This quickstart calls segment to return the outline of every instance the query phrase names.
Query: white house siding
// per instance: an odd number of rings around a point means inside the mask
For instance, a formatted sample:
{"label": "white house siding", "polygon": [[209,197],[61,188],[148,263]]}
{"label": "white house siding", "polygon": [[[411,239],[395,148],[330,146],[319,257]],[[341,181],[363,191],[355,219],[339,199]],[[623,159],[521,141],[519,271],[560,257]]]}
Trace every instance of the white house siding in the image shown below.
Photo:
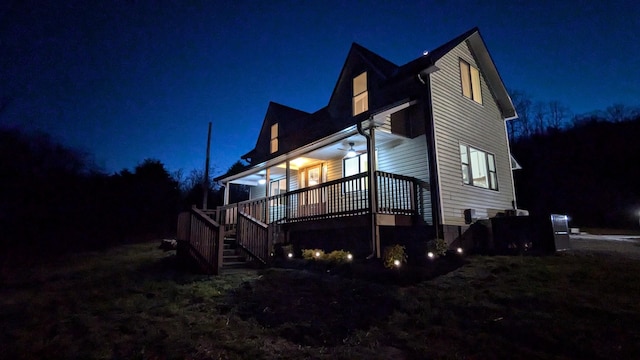
{"label": "white house siding", "polygon": [[256,186],[252,186],[250,189],[250,194],[249,198],[252,200],[254,199],[258,199],[266,196],[266,184],[259,184]]}
{"label": "white house siding", "polygon": [[[436,151],[443,223],[447,225],[464,225],[464,209],[475,209],[477,217],[484,218],[494,215],[495,211],[511,208],[513,197],[513,185],[505,123],[483,76],[481,76],[482,105],[462,95],[459,62],[460,58],[477,67],[466,41],[436,62],[436,66],[440,69],[431,75],[431,87]],[[459,147],[460,143],[472,146],[495,155],[498,180],[498,191],[475,187],[463,184],[462,180]]]}
{"label": "white house siding", "polygon": [[[403,139],[403,141],[392,147],[382,147],[378,149],[378,170],[385,172],[414,177],[425,182],[429,183],[429,169],[425,134],[412,139]],[[432,224],[432,212],[429,188],[423,189],[422,208],[424,215],[424,219],[427,223]]]}

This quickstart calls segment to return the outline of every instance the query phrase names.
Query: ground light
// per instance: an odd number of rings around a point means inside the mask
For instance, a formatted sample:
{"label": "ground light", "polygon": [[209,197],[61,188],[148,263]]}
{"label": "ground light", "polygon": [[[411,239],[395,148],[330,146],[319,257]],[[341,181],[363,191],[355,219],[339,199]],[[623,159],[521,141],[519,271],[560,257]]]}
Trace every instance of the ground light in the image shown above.
{"label": "ground light", "polygon": [[315,255],[315,257],[320,257],[320,252],[316,252]]}
{"label": "ground light", "polygon": [[427,257],[430,259],[434,259],[435,258],[435,254],[434,253],[430,251],[430,252],[427,253]]}
{"label": "ground light", "polygon": [[287,254],[288,258],[293,258],[293,253],[290,252]]}
{"label": "ground light", "polygon": [[400,260],[396,260],[398,259],[394,260],[394,262],[393,262],[396,267],[400,267],[401,263]]}
{"label": "ground light", "polygon": [[462,254],[463,253],[463,249],[460,247],[459,246],[456,250],[456,251],[458,254]]}
{"label": "ground light", "polygon": [[347,258],[348,260],[352,260],[353,258],[352,254],[347,254]]}

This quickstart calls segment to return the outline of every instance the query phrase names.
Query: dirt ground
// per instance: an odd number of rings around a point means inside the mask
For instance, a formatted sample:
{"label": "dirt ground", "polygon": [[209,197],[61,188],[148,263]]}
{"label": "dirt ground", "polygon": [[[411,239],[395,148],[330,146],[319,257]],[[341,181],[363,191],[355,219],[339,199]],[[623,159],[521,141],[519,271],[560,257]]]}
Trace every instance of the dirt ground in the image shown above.
{"label": "dirt ground", "polygon": [[626,257],[640,260],[640,236],[636,235],[602,235],[581,234],[577,235],[572,235],[571,240],[572,250],[580,252],[583,251],[592,251],[604,253],[620,254]]}

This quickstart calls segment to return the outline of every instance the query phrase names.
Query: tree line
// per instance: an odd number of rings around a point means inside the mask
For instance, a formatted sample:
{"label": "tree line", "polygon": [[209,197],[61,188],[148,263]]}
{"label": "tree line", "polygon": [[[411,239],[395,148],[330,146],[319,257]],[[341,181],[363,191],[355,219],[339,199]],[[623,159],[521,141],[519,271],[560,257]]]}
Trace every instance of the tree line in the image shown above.
{"label": "tree line", "polygon": [[573,226],[592,227],[638,228],[640,219],[640,188],[637,184],[640,172],[640,112],[637,108],[619,104],[613,105],[604,110],[582,115],[573,115],[566,107],[555,101],[546,103],[534,102],[523,92],[513,92],[513,100],[520,118],[507,122],[512,153],[523,169],[514,171],[514,178],[519,208],[529,209],[532,214],[560,213],[569,215]]}
{"label": "tree line", "polygon": [[[204,170],[193,170],[186,174],[181,170],[170,173],[158,159],[146,159],[130,170],[126,168],[114,174],[107,174],[94,165],[90,155],[59,143],[46,134],[37,132],[29,133],[16,129],[0,128],[0,172],[2,179],[0,190],[0,270],[7,260],[16,263],[26,259],[35,259],[75,251],[101,249],[115,244],[174,236],[177,214],[195,204],[202,208]],[[222,204],[223,189],[210,181],[211,186],[207,189],[209,208]],[[233,197],[243,198],[245,189],[235,189]],[[244,164],[233,164],[236,169]]]}

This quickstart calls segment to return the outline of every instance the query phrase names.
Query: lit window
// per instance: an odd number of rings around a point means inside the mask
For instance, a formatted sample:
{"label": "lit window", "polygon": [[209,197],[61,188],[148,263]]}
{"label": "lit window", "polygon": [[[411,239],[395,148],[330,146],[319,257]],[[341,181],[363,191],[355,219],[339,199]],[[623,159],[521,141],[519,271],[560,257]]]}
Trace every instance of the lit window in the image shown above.
{"label": "lit window", "polygon": [[344,159],[344,177],[346,177],[368,171],[367,162],[367,154],[360,154],[353,157]]}
{"label": "lit window", "polygon": [[320,165],[309,168],[307,171],[307,182],[308,186],[312,186],[320,184],[320,176],[321,168]]}
{"label": "lit window", "polygon": [[[368,160],[366,152],[365,154],[360,154],[350,158],[345,158],[343,161],[343,177],[347,177],[369,171],[368,170]],[[357,182],[351,183],[353,182],[346,183],[344,191],[346,192],[359,190],[363,190],[367,189],[367,178],[361,178],[359,185]]]}
{"label": "lit window", "polygon": [[466,145],[460,145],[460,153],[462,172],[463,183],[475,186],[494,190],[498,190],[497,179],[497,175],[494,155],[474,148]]}
{"label": "lit window", "polygon": [[469,98],[481,104],[482,104],[481,92],[480,83],[480,75],[479,70],[465,61],[460,58],[460,68],[461,76],[462,92],[464,96]]}
{"label": "lit window", "polygon": [[[279,195],[286,193],[286,178],[281,178],[283,179],[275,180],[270,182],[270,196],[274,196]],[[281,196],[277,202],[271,201],[271,206],[273,206],[279,204],[284,204],[285,202],[284,203],[285,198]]]}
{"label": "lit window", "polygon": [[[301,187],[311,187],[321,183],[326,179],[323,179],[323,174],[326,170],[323,165],[317,164],[319,165],[312,166],[302,171],[301,178]],[[320,202],[321,196],[321,191],[318,189],[302,193],[303,198],[300,200],[302,205],[311,204],[316,204]]]}
{"label": "lit window", "polygon": [[274,153],[278,151],[278,124],[276,123],[271,126],[271,132],[270,149],[270,153]]}
{"label": "lit window", "polygon": [[368,110],[368,102],[367,79],[367,74],[368,73],[364,72],[353,79],[353,114],[354,116],[362,113]]}

